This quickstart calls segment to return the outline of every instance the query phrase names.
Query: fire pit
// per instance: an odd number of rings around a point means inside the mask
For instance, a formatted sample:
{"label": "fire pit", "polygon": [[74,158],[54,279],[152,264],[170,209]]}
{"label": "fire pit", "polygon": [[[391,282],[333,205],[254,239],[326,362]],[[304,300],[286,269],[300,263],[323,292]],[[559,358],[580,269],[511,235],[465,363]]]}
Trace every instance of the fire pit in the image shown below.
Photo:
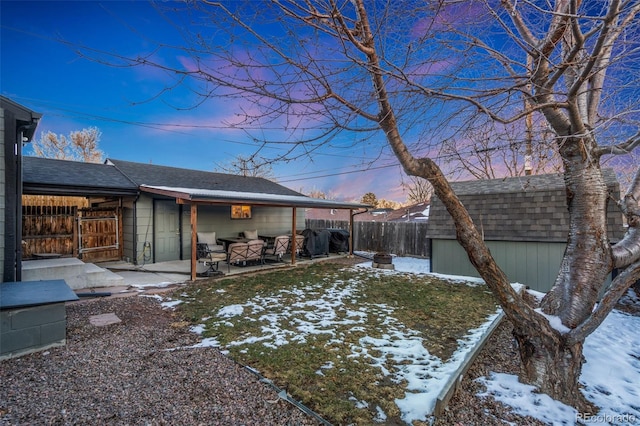
{"label": "fire pit", "polygon": [[379,252],[374,255],[373,259],[372,268],[387,269],[393,270],[395,268],[393,264],[392,257],[390,254],[383,252]]}

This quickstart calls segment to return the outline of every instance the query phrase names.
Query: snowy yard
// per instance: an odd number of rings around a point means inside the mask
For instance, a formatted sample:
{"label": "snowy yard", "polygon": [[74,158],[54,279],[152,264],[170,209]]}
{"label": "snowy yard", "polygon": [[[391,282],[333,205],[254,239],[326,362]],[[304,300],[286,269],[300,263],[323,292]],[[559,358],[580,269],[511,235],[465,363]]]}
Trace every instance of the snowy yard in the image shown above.
{"label": "snowy yard", "polygon": [[[266,297],[257,295],[249,300],[224,306],[202,317],[191,330],[198,333],[208,332],[211,337],[203,338],[199,346],[216,346],[227,352],[238,346],[245,353],[280,349],[296,343],[318,343],[317,337],[322,335],[325,346],[347,357],[353,362],[368,364],[392,383],[405,383],[404,393],[389,396],[391,406],[375,403],[353,393],[349,399],[352,406],[375,413],[373,421],[384,423],[390,412],[400,411],[398,415],[406,424],[416,420],[427,420],[434,407],[436,398],[449,376],[459,365],[497,315],[497,311],[487,316],[481,325],[470,330],[457,342],[457,350],[444,359],[430,353],[420,333],[396,318],[396,307],[384,304],[353,307],[361,283],[356,280],[318,285],[303,283],[290,290],[297,301],[290,304],[292,294],[287,295],[287,306],[277,294]],[[480,379],[486,388],[485,394],[513,407],[514,411],[537,418],[549,424],[570,425],[579,420],[584,423],[640,424],[640,332],[640,318],[614,310],[596,332],[587,339],[584,351],[586,359],[581,379],[586,397],[601,409],[599,413],[578,413],[573,409],[536,392],[533,388],[519,383],[514,375],[495,374]],[[358,270],[365,270],[374,276],[415,274],[416,277],[430,275],[465,286],[483,286],[482,281],[476,278],[444,276],[429,273],[428,259],[394,258],[395,271],[372,270],[369,262],[358,265]],[[259,318],[261,325],[239,338],[221,345],[214,331],[234,327],[234,320],[244,317]],[[344,331],[361,332],[372,317],[381,318],[386,329],[378,335],[361,335],[354,341]],[[336,374],[337,360],[327,358],[312,372],[318,380],[327,375]],[[194,303],[191,295],[183,294],[185,303]],[[167,301],[167,306],[176,306],[180,300]],[[640,303],[632,293],[630,303]],[[346,352],[339,352],[338,348],[346,348]]]}

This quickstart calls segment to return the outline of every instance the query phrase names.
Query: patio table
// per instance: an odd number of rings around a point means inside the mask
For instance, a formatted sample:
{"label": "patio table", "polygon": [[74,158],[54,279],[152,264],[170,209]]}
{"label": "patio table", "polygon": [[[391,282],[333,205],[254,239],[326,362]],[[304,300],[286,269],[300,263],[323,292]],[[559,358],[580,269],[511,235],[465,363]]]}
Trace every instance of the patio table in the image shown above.
{"label": "patio table", "polygon": [[229,244],[236,243],[246,243],[250,241],[249,239],[242,237],[218,237],[217,239],[225,244],[225,248],[228,249]]}

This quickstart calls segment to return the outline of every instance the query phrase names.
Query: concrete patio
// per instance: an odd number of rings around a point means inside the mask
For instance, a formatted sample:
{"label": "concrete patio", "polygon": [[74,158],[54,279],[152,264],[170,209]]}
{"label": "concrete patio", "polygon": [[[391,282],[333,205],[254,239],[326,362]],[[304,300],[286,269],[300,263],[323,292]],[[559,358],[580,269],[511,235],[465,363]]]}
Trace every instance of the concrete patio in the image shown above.
{"label": "concrete patio", "polygon": [[[23,281],[36,281],[48,279],[64,279],[72,290],[85,297],[98,296],[105,296],[130,295],[142,293],[158,293],[170,288],[190,282],[191,260],[180,260],[141,265],[136,265],[122,261],[103,262],[95,264],[85,263],[75,258],[58,258],[52,259],[24,261],[23,266]],[[292,266],[290,256],[285,256],[281,262],[267,261],[263,264],[257,263],[250,263],[245,266],[229,265],[223,261],[219,263],[218,270],[223,273],[212,277],[221,277],[260,272],[265,271],[322,261],[332,258],[344,257],[344,255],[331,253],[329,257],[303,258],[296,258],[296,264]],[[198,263],[198,280],[211,278],[201,274],[208,269],[204,264]]]}

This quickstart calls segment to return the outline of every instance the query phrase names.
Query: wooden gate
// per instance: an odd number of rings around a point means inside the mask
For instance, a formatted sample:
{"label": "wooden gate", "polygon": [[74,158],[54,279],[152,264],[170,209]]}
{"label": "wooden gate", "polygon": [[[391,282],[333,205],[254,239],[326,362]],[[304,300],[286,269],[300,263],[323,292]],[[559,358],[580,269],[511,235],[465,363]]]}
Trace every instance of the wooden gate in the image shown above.
{"label": "wooden gate", "polygon": [[23,260],[57,256],[66,257],[77,257],[86,262],[94,262],[116,260],[121,259],[123,251],[122,242],[122,217],[120,208],[79,208],[75,206],[23,206]]}
{"label": "wooden gate", "polygon": [[80,209],[77,221],[77,236],[79,257],[86,262],[92,262],[114,260],[118,260],[122,258],[122,231],[121,210],[118,208],[88,208],[86,209]]}

